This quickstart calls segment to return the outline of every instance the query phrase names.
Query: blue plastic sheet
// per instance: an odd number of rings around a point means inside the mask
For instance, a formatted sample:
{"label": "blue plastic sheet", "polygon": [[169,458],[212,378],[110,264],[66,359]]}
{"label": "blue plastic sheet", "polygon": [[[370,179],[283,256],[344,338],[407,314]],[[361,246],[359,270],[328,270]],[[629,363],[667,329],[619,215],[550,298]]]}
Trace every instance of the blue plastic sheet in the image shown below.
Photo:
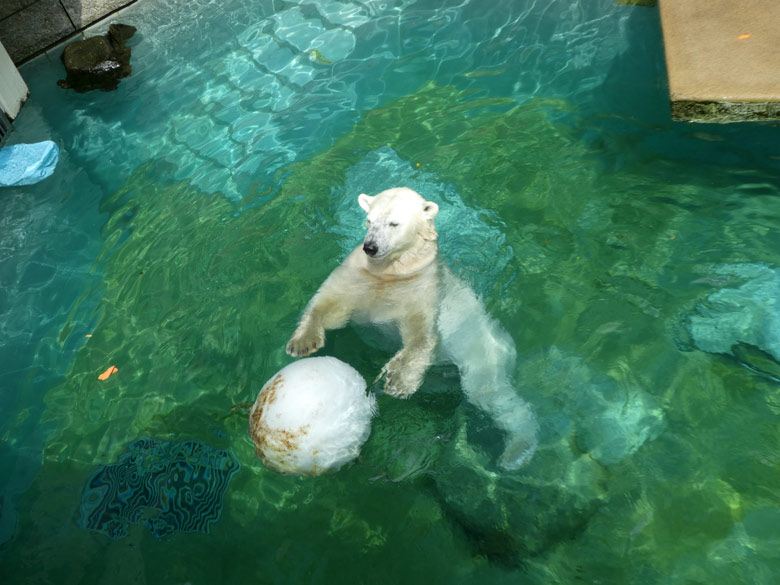
{"label": "blue plastic sheet", "polygon": [[6,146],[0,150],[0,186],[17,186],[34,184],[50,176],[53,172],[58,162],[59,156],[59,150],[56,144],[50,140],[37,143]]}

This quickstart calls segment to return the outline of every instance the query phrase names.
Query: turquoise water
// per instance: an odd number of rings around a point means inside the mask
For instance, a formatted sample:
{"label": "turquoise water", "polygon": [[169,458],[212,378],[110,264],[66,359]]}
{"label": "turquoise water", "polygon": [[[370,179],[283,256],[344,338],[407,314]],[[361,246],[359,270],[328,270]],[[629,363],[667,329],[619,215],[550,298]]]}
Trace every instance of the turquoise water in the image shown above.
{"label": "turquoise water", "polygon": [[[33,95],[18,118],[12,143],[53,139],[63,151],[56,174],[38,185],[0,191],[0,487],[0,578],[3,583],[503,583],[770,584],[780,569],[780,393],[780,233],[778,129],[770,125],[687,125],[669,122],[658,10],[603,1],[305,2],[142,0],[116,18],[140,30],[131,41],[134,73],[114,92],[77,95],[55,86],[63,74],[57,50],[21,68]],[[464,400],[455,368],[438,365],[410,401],[378,395],[379,411],[359,460],[335,474],[312,479],[280,476],[263,468],[254,454],[241,404],[254,399],[262,384],[289,360],[283,348],[307,299],[363,233],[356,195],[405,184],[439,203],[440,252],[456,274],[471,284],[517,345],[516,391],[535,408],[541,445],[526,468],[506,473],[496,463],[504,442],[492,419]],[[323,353],[345,359],[371,381],[390,355],[349,328],[331,334]],[[173,498],[181,502],[176,515],[160,512]],[[119,371],[103,383],[96,378],[111,364]]]}

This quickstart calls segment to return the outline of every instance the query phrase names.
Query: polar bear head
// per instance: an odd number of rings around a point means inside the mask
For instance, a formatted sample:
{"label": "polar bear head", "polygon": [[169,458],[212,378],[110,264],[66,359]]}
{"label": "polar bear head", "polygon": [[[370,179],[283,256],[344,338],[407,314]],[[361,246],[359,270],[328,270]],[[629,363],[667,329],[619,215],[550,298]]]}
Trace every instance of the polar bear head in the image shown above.
{"label": "polar bear head", "polygon": [[438,204],[426,200],[412,189],[401,187],[386,190],[373,197],[366,194],[359,194],[358,202],[367,215],[366,225],[368,229],[362,249],[369,257],[377,259],[399,255],[413,247],[422,243],[436,240],[437,236],[433,220],[439,209]]}

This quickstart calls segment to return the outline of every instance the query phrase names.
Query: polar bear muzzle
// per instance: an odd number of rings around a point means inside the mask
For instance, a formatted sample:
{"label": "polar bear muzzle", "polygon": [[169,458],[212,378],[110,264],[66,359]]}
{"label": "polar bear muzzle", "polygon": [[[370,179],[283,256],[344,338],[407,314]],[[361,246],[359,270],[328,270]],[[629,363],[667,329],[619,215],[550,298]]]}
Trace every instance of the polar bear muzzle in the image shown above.
{"label": "polar bear muzzle", "polygon": [[370,257],[375,257],[378,251],[378,247],[376,243],[372,240],[366,240],[363,245],[363,251]]}

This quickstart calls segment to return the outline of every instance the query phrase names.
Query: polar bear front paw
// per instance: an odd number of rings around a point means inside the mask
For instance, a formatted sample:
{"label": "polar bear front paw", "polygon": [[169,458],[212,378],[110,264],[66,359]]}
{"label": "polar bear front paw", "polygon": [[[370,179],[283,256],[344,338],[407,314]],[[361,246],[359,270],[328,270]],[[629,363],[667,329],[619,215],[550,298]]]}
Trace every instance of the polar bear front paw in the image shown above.
{"label": "polar bear front paw", "polygon": [[389,395],[399,398],[408,398],[419,388],[422,382],[424,372],[419,372],[405,363],[402,355],[398,354],[385,365],[378,376],[377,381],[384,376],[385,382],[384,392]]}
{"label": "polar bear front paw", "polygon": [[538,441],[535,434],[529,436],[517,435],[508,437],[504,452],[501,457],[499,462],[502,467],[510,471],[517,470],[524,466],[530,461],[534,454],[538,445]]}
{"label": "polar bear front paw", "polygon": [[323,347],[325,338],[325,332],[323,328],[307,327],[299,327],[295,332],[289,341],[286,347],[286,353],[291,356],[296,357],[305,357]]}

